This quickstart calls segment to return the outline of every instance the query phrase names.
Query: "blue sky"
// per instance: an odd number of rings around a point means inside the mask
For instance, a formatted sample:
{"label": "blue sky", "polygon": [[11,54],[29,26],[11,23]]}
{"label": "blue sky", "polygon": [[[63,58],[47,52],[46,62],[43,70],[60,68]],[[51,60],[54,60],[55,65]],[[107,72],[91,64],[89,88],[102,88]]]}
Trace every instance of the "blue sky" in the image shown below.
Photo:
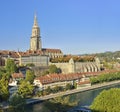
{"label": "blue sky", "polygon": [[62,50],[65,54],[79,54],[90,53],[110,51],[115,51],[120,50],[120,0],[1,0],[0,3],[0,49],[3,50],[18,50],[24,51],[28,49],[29,49],[29,47],[31,32],[33,24],[34,14],[36,11],[38,21],[41,31],[42,43],[42,47],[45,48],[58,48]]}

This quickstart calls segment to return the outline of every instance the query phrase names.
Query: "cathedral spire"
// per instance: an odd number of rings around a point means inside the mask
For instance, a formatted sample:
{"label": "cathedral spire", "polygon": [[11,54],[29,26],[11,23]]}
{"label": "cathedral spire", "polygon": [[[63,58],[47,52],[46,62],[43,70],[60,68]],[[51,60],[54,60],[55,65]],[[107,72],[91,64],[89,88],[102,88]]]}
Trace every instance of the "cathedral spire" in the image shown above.
{"label": "cathedral spire", "polygon": [[33,25],[31,38],[30,43],[30,50],[35,50],[33,51],[40,50],[42,49],[41,37],[40,36],[40,29],[38,25],[37,18],[36,14],[35,13],[34,20],[34,24]]}
{"label": "cathedral spire", "polygon": [[34,23],[33,27],[38,27],[38,25],[36,13],[35,14],[34,19]]}

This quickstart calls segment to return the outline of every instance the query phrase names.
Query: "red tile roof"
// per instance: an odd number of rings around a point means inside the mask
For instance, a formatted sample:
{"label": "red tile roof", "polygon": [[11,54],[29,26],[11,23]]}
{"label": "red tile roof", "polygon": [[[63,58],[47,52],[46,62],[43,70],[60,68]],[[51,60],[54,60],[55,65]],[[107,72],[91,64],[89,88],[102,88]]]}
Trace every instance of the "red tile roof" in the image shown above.
{"label": "red tile roof", "polygon": [[25,76],[21,73],[13,73],[12,76],[12,78],[24,78]]}
{"label": "red tile roof", "polygon": [[44,76],[42,76],[35,79],[38,80],[43,84],[47,84],[61,81],[73,80],[82,78],[88,76],[95,76],[106,73],[110,73],[119,72],[116,70],[110,70],[106,71],[94,72],[78,73],[66,74],[51,74]]}
{"label": "red tile roof", "polygon": [[41,50],[37,50],[35,51],[29,50],[25,52],[19,52],[20,55],[23,56],[38,55],[46,55],[46,53],[61,53],[63,52],[59,49],[47,49],[45,48]]}
{"label": "red tile roof", "polygon": [[43,48],[42,50],[43,52],[52,53],[61,53],[63,52],[59,49],[53,49]]}
{"label": "red tile roof", "polygon": [[18,53],[14,51],[4,50],[0,50],[0,55],[4,57],[10,56],[12,58],[19,58],[19,57]]}
{"label": "red tile roof", "polygon": [[56,82],[62,81],[71,80],[77,79],[82,77],[82,75],[80,74],[75,74],[77,73],[73,74],[51,74],[37,78],[35,79],[38,80],[43,84],[46,84]]}

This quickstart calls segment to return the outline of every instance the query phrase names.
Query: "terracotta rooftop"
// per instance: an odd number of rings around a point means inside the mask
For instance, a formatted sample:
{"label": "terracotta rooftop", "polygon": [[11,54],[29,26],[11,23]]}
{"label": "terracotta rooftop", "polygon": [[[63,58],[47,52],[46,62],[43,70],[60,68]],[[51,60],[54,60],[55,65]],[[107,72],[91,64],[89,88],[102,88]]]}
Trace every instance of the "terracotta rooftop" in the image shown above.
{"label": "terracotta rooftop", "polygon": [[61,53],[63,52],[59,49],[53,49],[43,48],[42,50],[43,52],[47,52],[50,53],[48,52],[55,53]]}
{"label": "terracotta rooftop", "polygon": [[9,56],[13,58],[19,58],[19,57],[18,53],[14,51],[4,50],[0,50],[0,56],[7,57]]}
{"label": "terracotta rooftop", "polygon": [[59,49],[50,49],[44,48],[41,50],[35,50],[37,51],[27,50],[26,52],[22,52],[18,51],[19,52],[14,51],[4,50],[0,50],[0,56],[8,57],[9,56],[12,58],[19,58],[20,56],[24,56],[37,55],[46,55],[48,53],[61,53],[63,52]]}
{"label": "terracotta rooftop", "polygon": [[12,78],[24,78],[25,76],[21,73],[13,73],[12,76]]}
{"label": "terracotta rooftop", "polygon": [[47,84],[56,82],[68,80],[72,80],[77,79],[82,77],[82,75],[80,74],[73,73],[75,74],[51,74],[37,78],[34,80],[38,80],[43,84]]}
{"label": "terracotta rooftop", "polygon": [[25,52],[19,52],[20,55],[23,56],[38,55],[46,55],[46,53],[61,53],[63,52],[59,49],[47,49],[43,48],[42,50],[35,50],[37,51],[28,50]]}
{"label": "terracotta rooftop", "polygon": [[119,72],[116,70],[110,70],[106,71],[94,72],[78,73],[66,74],[51,74],[44,76],[39,77],[34,80],[38,80],[43,84],[47,84],[61,81],[73,80],[85,77],[86,76],[95,76],[106,73],[110,73]]}

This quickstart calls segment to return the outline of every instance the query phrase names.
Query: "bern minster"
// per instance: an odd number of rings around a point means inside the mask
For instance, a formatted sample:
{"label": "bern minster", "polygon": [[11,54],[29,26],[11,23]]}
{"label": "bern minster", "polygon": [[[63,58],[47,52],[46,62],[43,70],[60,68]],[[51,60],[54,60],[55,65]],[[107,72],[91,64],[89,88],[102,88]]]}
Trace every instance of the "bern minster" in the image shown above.
{"label": "bern minster", "polygon": [[[5,62],[7,59],[8,58],[14,59],[15,62],[20,65],[33,64],[37,67],[48,67],[50,65],[55,65],[61,69],[62,73],[73,73],[90,72],[95,72],[100,71],[100,62],[98,58],[93,56],[89,57],[90,58],[92,58],[92,61],[89,61],[89,58],[88,61],[89,62],[80,62],[79,60],[85,57],[70,55],[64,55],[60,49],[54,49],[46,48],[42,48],[42,42],[40,32],[40,28],[38,24],[37,17],[35,14],[32,30],[32,33],[30,39],[30,49],[25,52],[19,51],[7,51],[1,50],[0,53],[0,63],[1,65],[5,65]],[[78,58],[78,60],[75,60],[75,58]],[[65,60],[67,61],[64,61]]]}

